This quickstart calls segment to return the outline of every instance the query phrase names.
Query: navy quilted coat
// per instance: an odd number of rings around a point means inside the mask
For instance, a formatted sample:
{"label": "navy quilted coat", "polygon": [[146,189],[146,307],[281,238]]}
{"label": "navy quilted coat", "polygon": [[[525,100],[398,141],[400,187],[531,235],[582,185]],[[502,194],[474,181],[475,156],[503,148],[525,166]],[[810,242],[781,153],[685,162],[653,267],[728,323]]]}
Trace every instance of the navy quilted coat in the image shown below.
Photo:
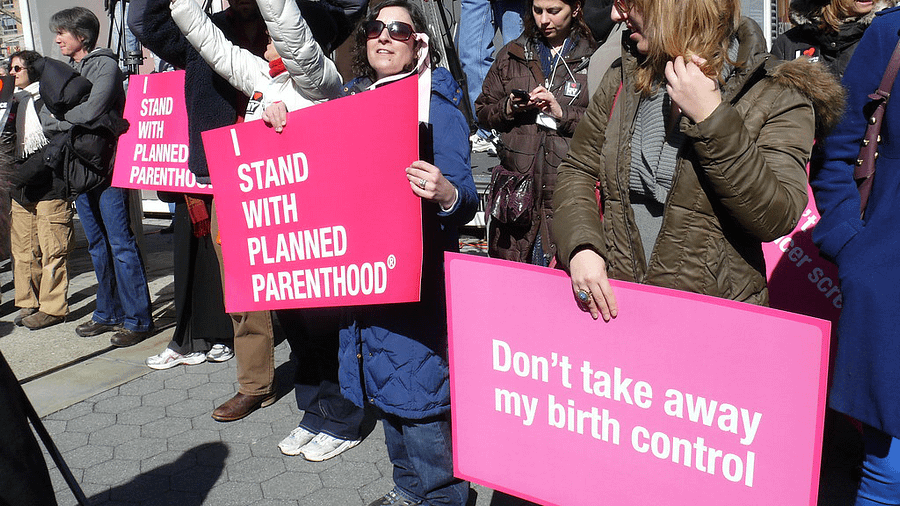
{"label": "navy quilted coat", "polygon": [[[459,191],[458,203],[448,212],[442,212],[436,204],[423,203],[423,236],[424,248],[422,294],[419,303],[367,306],[351,309],[340,332],[340,382],[343,395],[361,408],[366,402],[388,413],[410,419],[422,419],[446,412],[449,408],[449,377],[447,359],[447,330],[443,273],[443,251],[458,251],[458,227],[471,220],[477,208],[477,196],[471,172],[467,124],[457,105],[462,97],[461,89],[445,69],[439,68],[433,72],[430,118],[434,133],[434,163]],[[368,83],[357,79],[344,87],[344,94],[351,94],[364,89]]]}

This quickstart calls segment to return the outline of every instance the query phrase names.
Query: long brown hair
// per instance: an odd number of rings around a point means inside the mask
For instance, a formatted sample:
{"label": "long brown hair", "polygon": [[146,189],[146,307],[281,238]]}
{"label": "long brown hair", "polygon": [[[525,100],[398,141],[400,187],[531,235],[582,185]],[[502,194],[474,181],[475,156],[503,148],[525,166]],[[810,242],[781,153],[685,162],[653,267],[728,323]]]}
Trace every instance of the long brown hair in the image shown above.
{"label": "long brown hair", "polygon": [[656,86],[663,80],[666,63],[679,56],[689,59],[691,55],[697,55],[707,60],[702,70],[709,78],[721,80],[722,70],[726,63],[738,64],[729,60],[728,51],[740,23],[740,0],[634,0],[630,3],[643,15],[642,35],[648,39],[648,50],[636,73],[636,89],[647,95],[651,94]]}

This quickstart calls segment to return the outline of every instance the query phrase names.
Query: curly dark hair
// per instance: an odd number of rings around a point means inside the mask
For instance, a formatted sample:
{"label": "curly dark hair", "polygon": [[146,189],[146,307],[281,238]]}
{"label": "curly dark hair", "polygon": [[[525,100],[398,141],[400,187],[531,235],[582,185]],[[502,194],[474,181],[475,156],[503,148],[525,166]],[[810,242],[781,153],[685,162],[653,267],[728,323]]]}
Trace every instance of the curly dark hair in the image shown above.
{"label": "curly dark hair", "polygon": [[[560,0],[572,9],[573,13],[573,18],[571,28],[571,33],[576,34],[579,38],[592,39],[592,34],[584,19],[584,1],[580,0]],[[523,14],[523,32],[530,40],[540,40],[546,45],[547,41],[537,26],[533,13],[533,0],[526,1],[526,10]]]}
{"label": "curly dark hair", "polygon": [[[434,40],[422,10],[410,0],[385,0],[371,5],[367,14],[360,22],[356,29],[354,54],[352,65],[352,70],[357,77],[367,77],[373,81],[377,79],[375,71],[369,64],[367,55],[366,44],[368,39],[364,27],[368,22],[376,19],[383,8],[388,7],[402,7],[408,12],[413,23],[413,29],[418,33],[425,33],[429,38],[429,42]],[[437,67],[441,59],[441,55],[433,43],[429,43],[429,55],[431,68]]]}
{"label": "curly dark hair", "polygon": [[30,50],[20,50],[10,55],[8,69],[12,69],[12,60],[17,57],[22,63],[27,73],[29,81],[33,83],[40,80],[40,75],[34,67],[35,62],[43,57],[38,52]]}

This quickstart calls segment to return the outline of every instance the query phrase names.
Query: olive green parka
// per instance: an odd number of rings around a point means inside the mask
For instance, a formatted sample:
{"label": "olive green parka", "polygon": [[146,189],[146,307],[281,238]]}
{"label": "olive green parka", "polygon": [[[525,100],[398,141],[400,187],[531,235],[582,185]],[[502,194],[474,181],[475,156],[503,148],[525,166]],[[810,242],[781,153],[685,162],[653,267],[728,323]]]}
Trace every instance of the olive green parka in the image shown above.
{"label": "olive green parka", "polygon": [[[673,182],[664,207],[662,226],[655,244],[642,245],[629,200],[630,144],[640,97],[631,78],[638,62],[635,55],[626,49],[622,61],[607,72],[575,133],[567,159],[560,165],[554,199],[554,236],[560,261],[567,267],[573,253],[589,247],[604,257],[610,278],[660,286],[763,305],[768,303],[762,242],[771,241],[793,230],[807,204],[807,180],[806,167],[816,134],[837,122],[843,107],[843,93],[839,83],[822,65],[801,59],[783,63],[766,54],[763,36],[755,22],[745,18],[738,31],[738,67],[723,85],[723,102],[704,120],[697,124],[683,116],[678,126],[687,137],[680,150]],[[602,205],[602,220],[594,190],[599,180]],[[653,248],[648,263],[643,248]]]}

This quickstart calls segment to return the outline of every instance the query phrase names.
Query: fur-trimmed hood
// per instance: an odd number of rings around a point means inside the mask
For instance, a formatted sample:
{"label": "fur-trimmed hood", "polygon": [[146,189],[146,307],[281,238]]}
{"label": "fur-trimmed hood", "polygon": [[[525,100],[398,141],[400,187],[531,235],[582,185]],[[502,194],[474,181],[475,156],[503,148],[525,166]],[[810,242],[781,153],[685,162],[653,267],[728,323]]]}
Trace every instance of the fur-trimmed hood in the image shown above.
{"label": "fur-trimmed hood", "polygon": [[[790,4],[790,17],[792,22],[796,25],[805,25],[809,24],[817,26],[823,22],[821,16],[816,15],[818,10],[829,2],[826,0],[792,0]],[[877,12],[883,9],[900,5],[900,0],[876,0],[874,9],[868,14],[860,18],[859,22],[865,25],[869,25]]]}
{"label": "fur-trimmed hood", "polygon": [[806,56],[797,59],[778,63],[769,73],[770,78],[784,86],[796,89],[808,97],[812,103],[815,111],[816,127],[816,137],[822,139],[840,121],[845,105],[845,91],[835,76],[820,62],[811,62]]}

